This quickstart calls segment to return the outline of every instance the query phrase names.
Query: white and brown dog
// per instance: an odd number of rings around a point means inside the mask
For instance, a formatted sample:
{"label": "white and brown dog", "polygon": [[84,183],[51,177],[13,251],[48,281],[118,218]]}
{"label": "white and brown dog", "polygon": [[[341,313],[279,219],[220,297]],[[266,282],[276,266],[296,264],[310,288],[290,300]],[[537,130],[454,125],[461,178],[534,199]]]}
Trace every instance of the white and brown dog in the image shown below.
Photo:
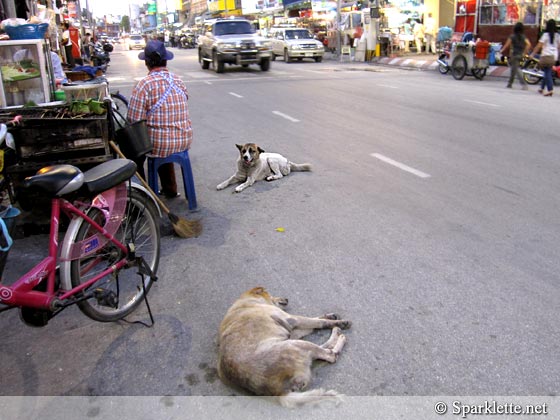
{"label": "white and brown dog", "polygon": [[[280,308],[288,303],[287,299],[272,297],[263,287],[256,287],[244,293],[229,309],[221,323],[219,331],[218,373],[222,381],[245,388],[259,396],[277,396],[282,405],[290,407],[340,396],[334,391],[319,389],[304,391],[311,381],[311,368],[313,360],[323,360],[332,363],[336,361],[347,339],[340,331],[351,326],[351,321],[341,320],[336,314],[329,314],[316,318],[310,318],[289,314]],[[332,329],[330,337],[324,344],[320,345],[300,339],[315,329],[327,329]]]}
{"label": "white and brown dog", "polygon": [[239,192],[252,185],[257,181],[266,179],[268,181],[276,180],[288,175],[292,171],[310,171],[312,166],[308,163],[298,164],[291,162],[283,156],[277,153],[267,153],[257,145],[253,143],[248,143],[243,145],[235,144],[239,150],[240,155],[237,161],[237,170],[234,175],[217,186],[217,190],[221,190],[234,183],[243,182],[233,190]]}

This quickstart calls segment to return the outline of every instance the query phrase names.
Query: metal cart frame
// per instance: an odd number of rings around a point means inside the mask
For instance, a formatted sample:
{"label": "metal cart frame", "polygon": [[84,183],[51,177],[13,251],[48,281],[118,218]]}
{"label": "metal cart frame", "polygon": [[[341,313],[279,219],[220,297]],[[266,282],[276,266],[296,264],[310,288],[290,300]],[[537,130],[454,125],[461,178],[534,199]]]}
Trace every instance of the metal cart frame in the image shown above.
{"label": "metal cart frame", "polygon": [[475,53],[475,46],[470,43],[458,42],[453,44],[449,60],[452,76],[457,80],[463,79],[465,75],[471,75],[481,81],[485,75],[489,66],[488,53],[486,54],[486,58],[476,58]]}

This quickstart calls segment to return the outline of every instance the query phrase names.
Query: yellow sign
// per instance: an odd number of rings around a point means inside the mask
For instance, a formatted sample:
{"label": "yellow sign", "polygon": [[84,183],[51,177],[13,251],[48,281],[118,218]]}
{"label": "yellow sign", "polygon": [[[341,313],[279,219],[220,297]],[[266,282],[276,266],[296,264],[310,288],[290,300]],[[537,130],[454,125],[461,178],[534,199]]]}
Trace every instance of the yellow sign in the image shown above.
{"label": "yellow sign", "polygon": [[241,10],[236,8],[236,0],[217,0],[215,1],[208,1],[208,10],[211,12],[217,12],[226,11],[228,15],[241,15]]}

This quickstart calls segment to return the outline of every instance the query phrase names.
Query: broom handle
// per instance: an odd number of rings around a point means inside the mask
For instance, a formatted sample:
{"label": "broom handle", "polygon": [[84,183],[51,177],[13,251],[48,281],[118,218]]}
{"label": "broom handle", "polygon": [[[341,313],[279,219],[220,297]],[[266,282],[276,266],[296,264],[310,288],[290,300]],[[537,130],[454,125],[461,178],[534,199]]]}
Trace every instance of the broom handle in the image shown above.
{"label": "broom handle", "polygon": [[[158,203],[162,209],[166,214],[171,213],[169,209],[157,195],[140,175],[137,171],[135,174],[145,188],[150,192],[153,197]],[[125,155],[120,151],[119,147],[115,144],[113,140],[110,140],[109,142],[114,151],[123,159],[127,159]]]}

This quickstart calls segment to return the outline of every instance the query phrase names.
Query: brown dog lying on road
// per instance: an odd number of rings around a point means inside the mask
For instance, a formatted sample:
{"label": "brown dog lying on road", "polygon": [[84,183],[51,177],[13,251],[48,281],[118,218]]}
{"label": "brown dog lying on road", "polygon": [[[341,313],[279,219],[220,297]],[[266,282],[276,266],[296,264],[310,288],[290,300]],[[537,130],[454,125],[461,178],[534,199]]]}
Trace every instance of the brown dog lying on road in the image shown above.
{"label": "brown dog lying on road", "polygon": [[[287,299],[272,297],[263,287],[256,287],[246,292],[231,306],[220,325],[219,338],[218,373],[222,380],[247,389],[260,396],[278,396],[281,404],[287,406],[294,406],[328,396],[337,397],[337,392],[320,389],[302,392],[311,381],[311,366],[314,359],[335,363],[347,339],[340,331],[351,326],[351,321],[341,320],[334,314],[329,314],[319,318],[310,318],[288,314],[278,306],[287,306]],[[332,328],[332,334],[326,343],[319,345],[299,339],[315,330],[314,329]]]}

